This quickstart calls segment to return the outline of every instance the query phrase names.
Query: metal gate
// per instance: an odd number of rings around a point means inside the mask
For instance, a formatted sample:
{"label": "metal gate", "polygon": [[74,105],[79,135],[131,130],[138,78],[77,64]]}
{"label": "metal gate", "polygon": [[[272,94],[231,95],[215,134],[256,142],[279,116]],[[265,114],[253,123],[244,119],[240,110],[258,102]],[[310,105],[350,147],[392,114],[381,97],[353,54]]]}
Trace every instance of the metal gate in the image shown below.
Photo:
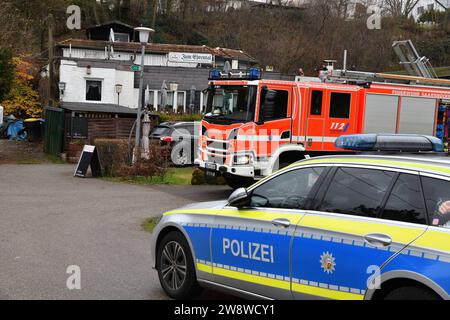
{"label": "metal gate", "polygon": [[44,148],[44,152],[48,154],[57,155],[61,154],[63,149],[64,133],[64,110],[59,108],[49,107],[45,107],[45,131]]}

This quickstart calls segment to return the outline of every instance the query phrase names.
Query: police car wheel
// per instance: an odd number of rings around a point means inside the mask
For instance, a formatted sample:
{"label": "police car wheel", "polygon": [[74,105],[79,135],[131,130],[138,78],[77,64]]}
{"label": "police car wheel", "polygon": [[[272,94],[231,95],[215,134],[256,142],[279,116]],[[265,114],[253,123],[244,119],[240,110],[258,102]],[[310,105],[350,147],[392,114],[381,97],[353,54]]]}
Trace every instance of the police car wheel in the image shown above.
{"label": "police car wheel", "polygon": [[192,299],[201,292],[201,289],[197,282],[194,263],[188,244],[183,235],[178,232],[171,232],[164,237],[158,249],[158,273],[160,282],[164,290],[171,298],[179,300]]}
{"label": "police car wheel", "polygon": [[389,292],[384,298],[384,300],[414,300],[418,301],[425,300],[441,300],[438,295],[429,289],[417,286],[406,286],[408,287],[403,287],[395,289]]}

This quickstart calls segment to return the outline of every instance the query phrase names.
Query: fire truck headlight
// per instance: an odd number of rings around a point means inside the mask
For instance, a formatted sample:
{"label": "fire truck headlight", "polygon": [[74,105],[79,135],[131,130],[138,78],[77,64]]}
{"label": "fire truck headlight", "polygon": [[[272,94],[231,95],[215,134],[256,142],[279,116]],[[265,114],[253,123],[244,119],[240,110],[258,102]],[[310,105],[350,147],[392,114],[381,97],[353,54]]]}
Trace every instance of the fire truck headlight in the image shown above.
{"label": "fire truck headlight", "polygon": [[248,165],[253,163],[253,157],[250,155],[237,155],[236,157],[235,155],[234,164],[237,165]]}

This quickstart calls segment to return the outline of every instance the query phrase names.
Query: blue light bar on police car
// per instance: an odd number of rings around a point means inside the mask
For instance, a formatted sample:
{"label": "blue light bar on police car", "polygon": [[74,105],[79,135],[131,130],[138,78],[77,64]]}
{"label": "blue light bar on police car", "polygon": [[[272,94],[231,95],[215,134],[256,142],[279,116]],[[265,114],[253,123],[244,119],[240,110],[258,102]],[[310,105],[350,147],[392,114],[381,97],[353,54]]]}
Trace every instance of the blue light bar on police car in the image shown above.
{"label": "blue light bar on police car", "polygon": [[335,143],[336,148],[354,151],[377,151],[400,152],[444,152],[444,146],[443,141],[435,137],[423,135],[384,134],[360,134],[358,135],[346,135],[338,138]]}

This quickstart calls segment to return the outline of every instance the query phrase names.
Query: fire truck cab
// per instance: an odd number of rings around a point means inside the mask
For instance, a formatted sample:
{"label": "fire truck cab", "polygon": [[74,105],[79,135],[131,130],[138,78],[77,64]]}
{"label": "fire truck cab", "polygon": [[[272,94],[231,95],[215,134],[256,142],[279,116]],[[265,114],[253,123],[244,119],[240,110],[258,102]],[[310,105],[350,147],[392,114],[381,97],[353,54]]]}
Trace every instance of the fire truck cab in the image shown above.
{"label": "fire truck cab", "polygon": [[223,175],[230,186],[234,188],[250,185],[255,181],[271,174],[281,168],[307,157],[346,152],[335,148],[335,140],[343,135],[367,133],[386,133],[436,135],[439,109],[443,102],[450,99],[450,88],[404,84],[365,82],[322,82],[319,78],[296,81],[278,81],[261,79],[261,72],[257,69],[252,69],[247,72],[231,73],[224,74],[218,70],[211,71],[207,108],[202,124],[199,154],[195,164],[209,175]]}

